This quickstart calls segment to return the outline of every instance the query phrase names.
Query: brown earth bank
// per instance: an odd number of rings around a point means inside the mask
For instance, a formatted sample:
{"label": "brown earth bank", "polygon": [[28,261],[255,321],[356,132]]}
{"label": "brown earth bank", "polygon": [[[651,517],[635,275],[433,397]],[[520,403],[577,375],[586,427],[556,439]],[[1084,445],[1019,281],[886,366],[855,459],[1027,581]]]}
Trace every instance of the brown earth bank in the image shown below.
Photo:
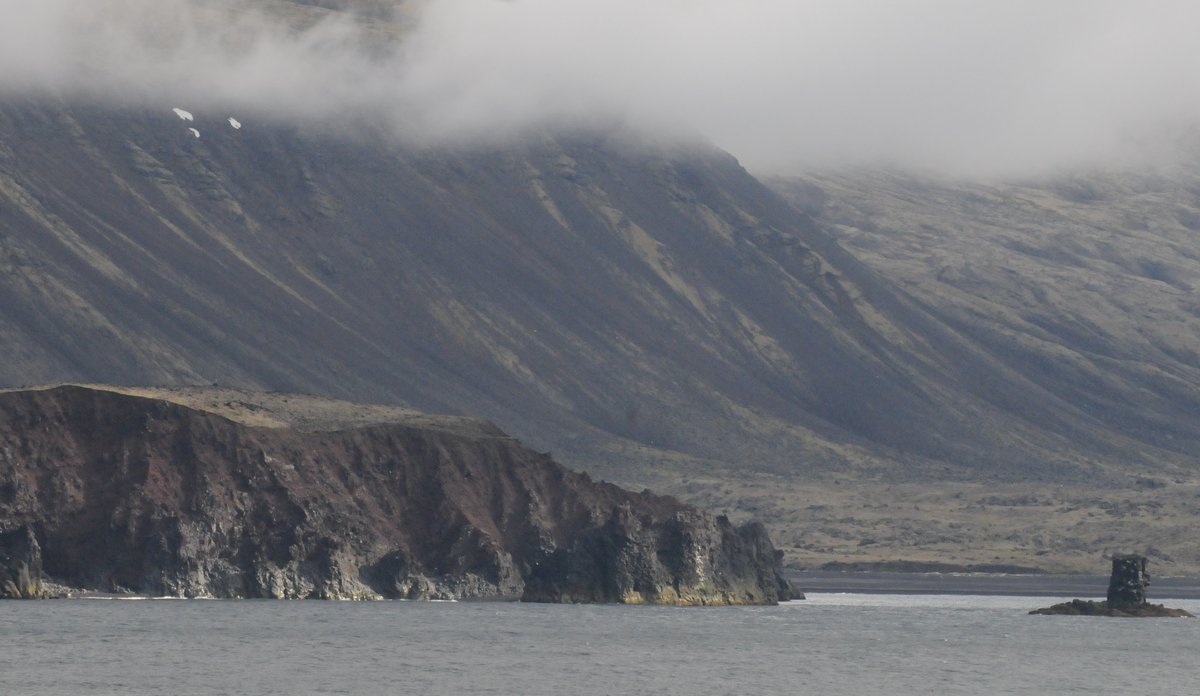
{"label": "brown earth bank", "polygon": [[[328,430],[254,426],[171,400],[80,386],[0,393],[0,562],[10,577],[22,563],[67,587],[148,595],[301,598],[519,598],[532,601],[697,604],[767,604],[792,597],[775,551],[762,524],[735,525],[666,497],[632,492],[562,468],[547,455],[532,452],[487,421],[390,412],[384,424],[360,413],[355,428]],[[234,416],[240,411],[231,400],[223,412]]]}

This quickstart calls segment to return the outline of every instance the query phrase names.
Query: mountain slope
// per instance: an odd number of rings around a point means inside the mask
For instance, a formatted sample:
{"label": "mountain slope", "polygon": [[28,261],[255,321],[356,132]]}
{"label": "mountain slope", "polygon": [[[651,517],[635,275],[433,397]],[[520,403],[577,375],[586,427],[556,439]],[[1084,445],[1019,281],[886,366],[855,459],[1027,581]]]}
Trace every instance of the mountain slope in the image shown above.
{"label": "mountain slope", "polygon": [[1163,169],[1093,174],[1021,183],[987,184],[942,181],[894,172],[853,172],[774,181],[774,185],[839,238],[855,255],[895,282],[945,323],[1002,362],[1032,378],[1048,392],[1109,432],[1183,454],[1196,452],[1200,411],[1200,259],[1195,250],[1200,212],[1200,175],[1193,166],[1179,165]]}
{"label": "mountain slope", "polygon": [[883,457],[1055,476],[1080,467],[1085,458],[1125,458],[1146,463],[1194,451],[1196,431],[1179,422],[1122,429],[1090,413],[1085,383],[1049,380],[1037,362],[998,355],[991,337],[973,334],[902,297],[720,153],[629,143],[616,136],[566,137],[506,150],[433,153],[273,126],[250,117],[241,131],[198,109],[199,140],[172,113],[26,106],[3,111],[4,275],[4,380],[10,384],[71,380],[152,384],[211,381],[484,414],[536,441],[593,452],[613,438],[686,455],[780,471]]}
{"label": "mountain slope", "polygon": [[[1080,470],[1085,456],[1125,455],[1143,442],[1113,437],[1014,367],[994,358],[891,289],[722,153],[633,142],[620,136],[564,136],[525,146],[466,152],[407,150],[381,141],[271,125],[248,114],[240,131],[198,108],[196,122],[182,123],[165,104],[160,111],[115,111],[74,106],[10,105],[0,111],[0,222],[2,226],[4,382],[219,383],[322,394],[484,415],[532,440],[565,449],[569,459],[591,463],[605,452],[644,447],[740,467],[787,472],[831,465],[942,462],[1001,474],[1059,476]],[[1031,453],[1053,465],[1031,467]]]}

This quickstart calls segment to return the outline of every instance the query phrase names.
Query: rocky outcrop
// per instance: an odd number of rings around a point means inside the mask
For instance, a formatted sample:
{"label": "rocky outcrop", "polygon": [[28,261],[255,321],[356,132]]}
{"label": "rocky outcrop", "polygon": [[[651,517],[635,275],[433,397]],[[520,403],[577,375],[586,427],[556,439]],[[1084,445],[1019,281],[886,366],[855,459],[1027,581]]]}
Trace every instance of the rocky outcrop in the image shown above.
{"label": "rocky outcrop", "polygon": [[1038,615],[1071,615],[1125,617],[1192,617],[1186,610],[1166,608],[1162,605],[1150,604],[1147,600],[1146,589],[1150,583],[1146,557],[1137,555],[1115,555],[1112,560],[1112,571],[1106,601],[1101,602],[1078,599],[1029,612]]}
{"label": "rocky outcrop", "polygon": [[40,575],[42,571],[40,547],[31,527],[27,525],[20,526],[0,533],[0,583],[15,576],[23,565],[36,575]]}
{"label": "rocky outcrop", "polygon": [[9,599],[38,599],[47,597],[48,593],[42,580],[42,571],[40,547],[32,530],[27,524],[0,534],[0,598]]}
{"label": "rocky outcrop", "polygon": [[523,598],[539,601],[597,601],[702,604],[774,603],[791,595],[780,575],[780,560],[761,525],[734,526],[665,497],[633,493],[561,468],[548,455],[531,452],[484,420],[421,418],[419,424],[398,422],[330,432],[254,427],[171,402],[82,387],[60,387],[51,390],[0,393],[0,564],[38,559],[45,576],[66,586],[145,595],[302,598]]}
{"label": "rocky outcrop", "polygon": [[1148,560],[1145,556],[1131,555],[1115,555],[1112,560],[1112,568],[1106,600],[1109,606],[1115,608],[1136,608],[1147,603],[1147,588],[1151,582],[1147,567]]}
{"label": "rocky outcrop", "polygon": [[679,510],[661,523],[647,525],[630,506],[616,507],[606,522],[576,537],[573,543],[551,552],[532,567],[523,598],[532,601],[557,602],[605,602],[698,605],[721,604],[764,604],[794,597],[789,587],[776,571],[782,556],[771,545],[763,526],[752,523],[736,529],[723,515],[715,520],[693,510]]}
{"label": "rocky outcrop", "polygon": [[1165,618],[1172,617],[1192,617],[1192,614],[1184,610],[1167,608],[1160,604],[1151,604],[1147,603],[1135,606],[1115,607],[1106,601],[1101,602],[1089,600],[1074,599],[1069,602],[1062,603],[1030,612],[1035,615],[1062,615],[1085,616]]}

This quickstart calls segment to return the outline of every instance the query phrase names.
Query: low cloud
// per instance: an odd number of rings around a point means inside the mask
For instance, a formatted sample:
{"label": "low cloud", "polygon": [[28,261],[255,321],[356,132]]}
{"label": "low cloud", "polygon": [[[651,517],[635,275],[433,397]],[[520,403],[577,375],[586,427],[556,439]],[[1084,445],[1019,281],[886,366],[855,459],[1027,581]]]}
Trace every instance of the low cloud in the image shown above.
{"label": "low cloud", "polygon": [[[1200,57],[1191,44],[1200,8],[1183,0],[1042,0],[738,0],[428,0],[405,3],[391,20],[369,21],[282,2],[226,3],[216,0],[0,0],[0,98],[47,94],[118,102],[186,101],[193,108],[219,104],[285,119],[354,116],[386,122],[406,137],[430,141],[481,141],[563,126],[621,123],[650,133],[704,137],[731,151],[752,169],[778,171],[851,165],[891,164],[974,174],[1023,174],[1061,167],[1116,163],[1170,151],[1174,135],[1193,128],[1200,113]],[[342,3],[370,7],[375,19],[386,2]]]}

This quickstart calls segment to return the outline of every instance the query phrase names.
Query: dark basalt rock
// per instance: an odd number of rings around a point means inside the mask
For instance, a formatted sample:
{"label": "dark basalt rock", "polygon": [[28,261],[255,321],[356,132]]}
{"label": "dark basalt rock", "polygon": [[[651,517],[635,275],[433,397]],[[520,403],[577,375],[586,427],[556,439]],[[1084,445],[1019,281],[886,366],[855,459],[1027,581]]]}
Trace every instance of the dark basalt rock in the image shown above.
{"label": "dark basalt rock", "polygon": [[0,581],[14,577],[22,566],[32,574],[40,576],[42,572],[41,550],[32,528],[28,525],[22,525],[4,532],[0,532]]}
{"label": "dark basalt rock", "polygon": [[63,387],[42,391],[0,393],[0,565],[31,561],[54,583],[76,588],[147,595],[300,598],[522,598],[539,601],[639,602],[685,604],[769,604],[792,596],[776,552],[761,524],[734,526],[667,497],[633,493],[562,468],[547,455],[534,453],[483,420],[425,418],[421,425],[394,423],[328,433],[252,427],[178,404],[82,387]]}
{"label": "dark basalt rock", "polygon": [[1129,617],[1192,617],[1189,612],[1148,603],[1146,590],[1150,583],[1150,576],[1147,569],[1148,558],[1137,555],[1115,555],[1112,560],[1112,571],[1106,601],[1101,602],[1078,599],[1029,612],[1036,615],[1067,615]]}
{"label": "dark basalt rock", "polygon": [[1159,604],[1126,605],[1119,607],[1114,607],[1107,601],[1082,600],[1076,599],[1067,602],[1029,612],[1034,615],[1067,615],[1090,616],[1125,617],[1192,617],[1193,615],[1184,610],[1167,608]]}
{"label": "dark basalt rock", "polygon": [[48,593],[42,580],[42,567],[40,546],[32,529],[28,525],[24,525],[0,534],[0,599],[38,599],[47,597]]}
{"label": "dark basalt rock", "polygon": [[[556,602],[602,602],[707,605],[765,604],[796,597],[774,569],[780,566],[780,554],[770,544],[764,527],[755,523],[736,528],[722,515],[712,524],[695,510],[680,510],[660,524],[646,525],[628,505],[615,508],[605,524],[580,534],[571,545],[557,549],[536,563],[529,576],[523,598],[527,601]],[[745,573],[747,568],[756,568],[757,572]]]}
{"label": "dark basalt rock", "polygon": [[1112,558],[1112,570],[1107,595],[1107,604],[1114,608],[1135,608],[1148,603],[1146,590],[1151,581],[1147,569],[1147,558],[1135,555],[1117,555]]}

